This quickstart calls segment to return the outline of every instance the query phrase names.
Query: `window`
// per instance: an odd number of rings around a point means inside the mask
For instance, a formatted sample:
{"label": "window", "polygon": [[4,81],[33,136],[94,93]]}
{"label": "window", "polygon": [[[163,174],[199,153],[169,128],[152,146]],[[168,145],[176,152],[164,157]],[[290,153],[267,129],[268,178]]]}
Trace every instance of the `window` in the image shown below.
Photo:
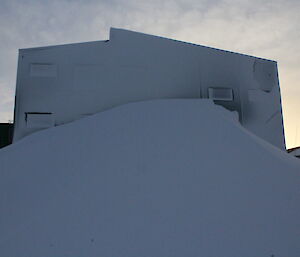
{"label": "window", "polygon": [[25,113],[26,127],[29,128],[46,128],[54,126],[54,121],[52,113],[48,113],[32,112],[27,112]]}

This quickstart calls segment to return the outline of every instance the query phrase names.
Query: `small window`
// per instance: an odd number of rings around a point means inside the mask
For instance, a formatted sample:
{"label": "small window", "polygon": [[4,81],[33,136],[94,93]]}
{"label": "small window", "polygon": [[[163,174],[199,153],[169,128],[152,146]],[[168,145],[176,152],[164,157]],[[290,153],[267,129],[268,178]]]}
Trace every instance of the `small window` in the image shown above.
{"label": "small window", "polygon": [[25,112],[26,127],[29,128],[46,128],[54,126],[54,121],[52,113],[48,113],[32,112],[27,112],[26,114]]}
{"label": "small window", "polygon": [[208,88],[208,95],[210,99],[220,101],[233,101],[233,89],[229,88]]}

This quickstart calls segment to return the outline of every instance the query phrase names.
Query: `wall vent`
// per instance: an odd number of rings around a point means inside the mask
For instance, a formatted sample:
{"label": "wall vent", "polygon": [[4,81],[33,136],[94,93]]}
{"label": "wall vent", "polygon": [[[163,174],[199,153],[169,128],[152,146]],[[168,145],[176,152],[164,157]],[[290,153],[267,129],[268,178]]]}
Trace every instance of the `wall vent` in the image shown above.
{"label": "wall vent", "polygon": [[222,101],[233,101],[233,89],[229,88],[208,88],[208,97],[213,100]]}

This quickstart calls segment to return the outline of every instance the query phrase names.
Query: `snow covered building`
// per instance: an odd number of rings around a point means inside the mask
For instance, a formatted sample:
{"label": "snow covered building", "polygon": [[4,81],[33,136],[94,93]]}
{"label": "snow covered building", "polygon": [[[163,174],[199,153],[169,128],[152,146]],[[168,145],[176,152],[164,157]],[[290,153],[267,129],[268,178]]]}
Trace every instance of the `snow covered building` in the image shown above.
{"label": "snow covered building", "polygon": [[153,99],[170,98],[211,98],[215,103],[239,114],[239,120],[244,127],[253,133],[281,149],[285,149],[284,135],[279,84],[276,62],[269,60],[212,48],[159,37],[121,29],[111,28],[109,40],[25,49],[19,50],[14,123],[14,141],[41,129],[59,125],[126,103]]}

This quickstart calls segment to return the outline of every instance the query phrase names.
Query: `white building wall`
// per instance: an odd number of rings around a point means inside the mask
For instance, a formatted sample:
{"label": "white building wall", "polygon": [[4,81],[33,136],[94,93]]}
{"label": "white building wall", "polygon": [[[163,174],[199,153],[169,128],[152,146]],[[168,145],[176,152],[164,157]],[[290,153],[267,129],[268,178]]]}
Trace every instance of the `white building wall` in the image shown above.
{"label": "white building wall", "polygon": [[110,40],[20,50],[17,81],[15,115],[14,141],[42,128],[63,124],[112,107],[130,102],[161,98],[209,98],[209,88],[222,88],[232,89],[233,101],[215,101],[229,109],[238,111],[241,123],[252,132],[280,148],[285,148],[279,87],[276,62],[234,53],[186,43],[130,31],[112,28],[110,32]]}

